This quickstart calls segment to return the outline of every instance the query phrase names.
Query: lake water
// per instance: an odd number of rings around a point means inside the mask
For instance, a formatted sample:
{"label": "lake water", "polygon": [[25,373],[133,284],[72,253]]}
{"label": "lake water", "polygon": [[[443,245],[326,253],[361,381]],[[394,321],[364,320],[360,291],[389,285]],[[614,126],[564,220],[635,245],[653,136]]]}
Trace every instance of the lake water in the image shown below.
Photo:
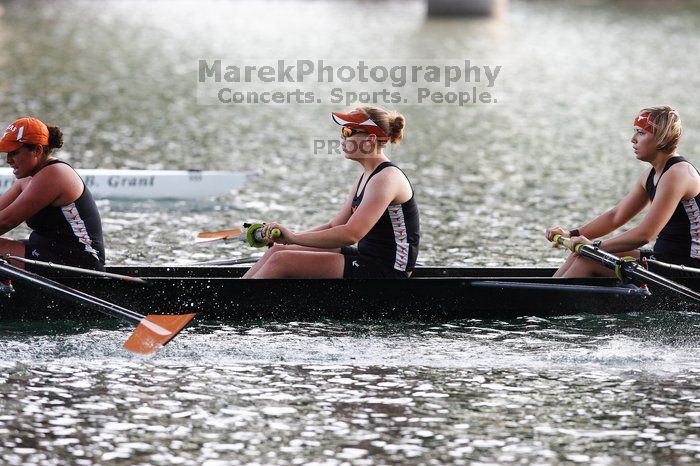
{"label": "lake water", "polygon": [[[196,95],[197,60],[217,57],[230,60],[286,57],[354,63],[361,59],[407,62],[465,60],[501,67],[497,105],[396,105],[407,117],[406,138],[390,155],[413,180],[422,215],[421,263],[457,265],[556,265],[564,256],[548,247],[541,232],[550,225],[576,226],[617,202],[644,168],[630,150],[631,118],[642,107],[667,103],[679,108],[686,130],[679,152],[699,164],[700,64],[695,58],[700,37],[700,11],[694,3],[676,2],[667,10],[632,2],[573,1],[512,1],[505,17],[473,20],[426,20],[423,2],[292,1],[4,2],[0,25],[0,98],[4,121],[29,113],[65,128],[65,147],[59,155],[78,167],[259,170],[260,176],[234,195],[194,202],[100,202],[111,264],[183,262],[249,255],[241,246],[192,247],[191,238],[196,231],[233,227],[246,220],[277,220],[299,229],[327,222],[345,197],[359,168],[341,158],[313,155],[311,141],[339,134],[328,113],[348,108],[330,105],[199,106]],[[198,323],[152,358],[134,358],[120,348],[130,329],[115,323],[7,323],[0,326],[0,460],[4,464],[471,464],[516,463],[672,464],[700,462],[700,319],[694,313],[661,313],[492,321],[465,320],[441,324],[384,322]]]}

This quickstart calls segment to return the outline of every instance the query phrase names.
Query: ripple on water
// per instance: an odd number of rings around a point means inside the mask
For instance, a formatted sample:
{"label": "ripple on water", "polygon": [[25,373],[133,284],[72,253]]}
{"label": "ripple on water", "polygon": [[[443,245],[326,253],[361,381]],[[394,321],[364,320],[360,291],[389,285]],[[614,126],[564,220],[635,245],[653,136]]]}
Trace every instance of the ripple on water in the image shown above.
{"label": "ripple on water", "polygon": [[449,462],[454,459],[504,461],[510,457],[535,462],[563,461],[578,456],[608,456],[612,462],[632,461],[633,456],[665,451],[672,458],[697,454],[697,440],[690,432],[698,427],[700,404],[697,395],[700,373],[659,376],[642,371],[521,370],[517,368],[456,368],[404,366],[340,365],[335,366],[262,364],[252,369],[246,364],[199,362],[174,368],[136,362],[107,360],[100,364],[46,363],[35,369],[20,365],[3,366],[0,429],[17,437],[0,445],[0,457],[16,455],[24,462],[38,461],[41,454],[64,458],[79,457],[96,462],[127,458],[132,462],[160,462],[168,459],[186,464],[214,460],[244,464],[262,458],[278,463],[371,457],[376,462],[403,462],[415,459]]}
{"label": "ripple on water", "polygon": [[657,313],[645,315],[579,316],[547,319],[526,317],[509,321],[464,320],[435,325],[416,323],[384,322],[363,323],[317,322],[226,324],[203,322],[186,330],[151,359],[131,355],[120,348],[133,328],[105,320],[104,328],[97,329],[66,322],[44,327],[25,324],[1,324],[4,332],[0,339],[0,350],[7,361],[34,363],[42,361],[105,360],[112,358],[130,363],[164,361],[177,366],[177,360],[206,363],[211,361],[263,363],[272,361],[283,364],[320,364],[328,368],[359,364],[443,367],[514,367],[538,369],[542,367],[581,368],[637,369],[658,372],[683,371],[696,366],[700,350],[697,337],[700,323],[696,314]]}

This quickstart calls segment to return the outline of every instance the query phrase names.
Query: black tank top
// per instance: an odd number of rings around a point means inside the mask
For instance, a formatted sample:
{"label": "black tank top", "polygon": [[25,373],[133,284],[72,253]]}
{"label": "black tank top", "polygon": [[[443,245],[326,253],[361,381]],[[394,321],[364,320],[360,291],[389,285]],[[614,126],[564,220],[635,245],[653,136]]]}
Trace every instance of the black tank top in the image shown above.
{"label": "black tank top", "polygon": [[[405,272],[411,272],[415,266],[418,254],[419,244],[419,212],[414,193],[409,200],[401,204],[391,204],[372,228],[358,243],[358,253],[375,258],[388,267]],[[361,192],[357,193],[362,182],[361,176],[352,203],[352,215],[361,203],[367,185],[373,176],[388,167],[398,167],[390,162],[383,162],[370,174]]]}
{"label": "black tank top", "polygon": [[[26,220],[27,226],[33,230],[31,236],[39,235],[39,240],[53,244],[69,246],[81,250],[97,259],[104,265],[105,259],[105,254],[101,220],[98,209],[88,188],[83,182],[83,192],[77,200],[65,206],[47,206]],[[43,167],[59,163],[70,165],[60,160],[52,160]]]}
{"label": "black tank top", "polygon": [[[654,254],[660,260],[664,260],[695,265],[700,261],[700,193],[693,198],[686,200],[681,200],[667,223],[660,232],[654,246]],[[669,159],[663,169],[658,182],[654,186],[655,169],[652,168],[646,181],[646,189],[649,200],[653,202],[658,184],[664,174],[675,164],[688,161],[683,157],[676,156]]]}

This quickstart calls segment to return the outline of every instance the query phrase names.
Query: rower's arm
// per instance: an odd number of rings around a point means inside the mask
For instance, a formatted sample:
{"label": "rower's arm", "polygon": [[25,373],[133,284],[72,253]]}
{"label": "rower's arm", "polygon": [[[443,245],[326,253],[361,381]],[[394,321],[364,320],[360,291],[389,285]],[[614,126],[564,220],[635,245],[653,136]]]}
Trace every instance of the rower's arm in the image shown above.
{"label": "rower's arm", "polygon": [[305,231],[306,232],[313,232],[326,230],[331,227],[331,226],[330,222],[323,224],[313,228]]}
{"label": "rower's arm", "polygon": [[603,241],[602,248],[606,251],[614,253],[636,249],[652,241],[660,232],[670,219],[678,205],[688,190],[688,177],[680,170],[669,170],[658,185],[654,200],[649,211],[639,225],[616,237]]}
{"label": "rower's arm", "polygon": [[[18,196],[0,211],[0,236],[13,229],[41,210],[55,201],[61,194],[62,184],[60,179],[55,179],[47,178],[45,173],[40,173],[35,176],[33,180],[25,185]],[[5,199],[4,195],[0,200]]]}
{"label": "rower's arm", "polygon": [[374,177],[367,185],[362,202],[354,214],[348,216],[348,221],[344,224],[334,226],[322,231],[297,233],[293,239],[293,243],[304,246],[331,249],[355,244],[366,235],[382,216],[396,195],[401,186],[402,179],[397,176],[389,176],[382,173]]}
{"label": "rower's arm", "polygon": [[645,171],[636,182],[628,194],[614,207],[596,218],[579,229],[581,235],[591,239],[599,238],[608,234],[627,223],[646,207],[649,202],[644,183],[648,175],[649,171]]}

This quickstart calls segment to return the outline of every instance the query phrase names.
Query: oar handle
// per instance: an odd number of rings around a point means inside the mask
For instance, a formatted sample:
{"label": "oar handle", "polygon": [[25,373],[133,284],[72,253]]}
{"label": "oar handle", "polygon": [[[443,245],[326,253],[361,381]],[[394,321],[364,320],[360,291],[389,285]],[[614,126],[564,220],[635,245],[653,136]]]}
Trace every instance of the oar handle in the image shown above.
{"label": "oar handle", "polygon": [[[263,229],[265,225],[260,223],[261,224],[254,224],[248,227],[246,234],[246,242],[251,246],[259,248],[267,245],[268,244],[263,234]],[[277,228],[274,228],[268,232],[267,237],[273,239],[281,237],[282,235],[281,231]]]}
{"label": "oar handle", "polygon": [[[578,243],[575,248],[575,252],[595,261],[605,267],[614,271],[616,276],[622,281],[629,280],[639,285],[649,283],[656,285],[681,295],[697,303],[700,303],[700,293],[696,291],[650,271],[641,266],[633,257],[619,257],[591,246]],[[570,243],[570,239],[557,234],[553,236],[552,241],[553,243],[568,247]]]}
{"label": "oar handle", "polygon": [[[281,231],[277,228],[275,228],[267,232],[267,238],[274,239],[278,238],[282,236]],[[264,242],[263,228],[259,228],[255,230],[254,234],[254,238],[255,238],[257,242]]]}
{"label": "oar handle", "polygon": [[[554,244],[558,244],[568,248],[569,247],[570,239],[561,235],[557,234],[555,236],[554,234],[552,241]],[[579,253],[579,249],[585,244],[579,243],[574,247],[575,251],[573,251]]]}

